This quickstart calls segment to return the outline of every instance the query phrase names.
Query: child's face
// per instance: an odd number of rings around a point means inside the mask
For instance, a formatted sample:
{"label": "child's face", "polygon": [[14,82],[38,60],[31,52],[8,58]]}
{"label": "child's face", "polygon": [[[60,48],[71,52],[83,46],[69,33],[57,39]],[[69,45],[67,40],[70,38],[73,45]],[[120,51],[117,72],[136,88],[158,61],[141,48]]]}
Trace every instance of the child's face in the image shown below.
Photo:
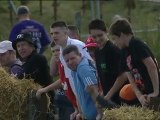
{"label": "child's face", "polygon": [[121,36],[112,35],[111,37],[115,44],[115,45],[121,49],[125,47],[125,39],[124,34],[119,35]]}
{"label": "child's face", "polygon": [[59,62],[60,49],[61,48],[57,45],[53,46],[55,47],[51,47],[51,50],[54,55],[54,56],[57,62],[58,60]]}
{"label": "child's face", "polygon": [[101,30],[97,29],[92,29],[94,30],[90,30],[90,33],[93,38],[93,40],[97,43],[97,47],[102,48],[105,46],[107,38],[107,33]]}

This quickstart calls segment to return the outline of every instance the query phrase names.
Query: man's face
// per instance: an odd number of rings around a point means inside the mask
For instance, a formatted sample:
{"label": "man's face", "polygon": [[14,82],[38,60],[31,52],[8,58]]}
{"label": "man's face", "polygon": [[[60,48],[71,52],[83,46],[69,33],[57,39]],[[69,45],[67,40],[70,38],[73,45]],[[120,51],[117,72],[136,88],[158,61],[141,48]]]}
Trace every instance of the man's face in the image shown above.
{"label": "man's face", "polygon": [[66,28],[56,27],[54,28],[50,28],[50,34],[53,41],[58,45],[62,46],[65,42],[67,38],[67,29]]}
{"label": "man's face", "polygon": [[60,50],[60,46],[56,45],[53,47],[51,47],[51,50],[57,62],[59,61]]}
{"label": "man's face", "polygon": [[9,51],[8,51],[4,53],[0,53],[0,64],[3,66],[8,66],[10,63],[10,57],[12,57]]}
{"label": "man's face", "polygon": [[21,57],[24,59],[27,58],[30,54],[31,56],[31,53],[35,50],[34,46],[25,41],[21,41],[17,43],[16,46],[18,53],[20,56]]}
{"label": "man's face", "polygon": [[94,30],[90,30],[90,33],[93,38],[93,40],[98,44],[96,45],[100,48],[103,48],[105,45],[108,38],[107,37],[107,33],[101,30],[97,29],[92,29]]}
{"label": "man's face", "polygon": [[70,53],[65,55],[64,58],[68,67],[72,70],[76,70],[77,66],[80,62],[82,58],[81,55],[74,52],[70,52]]}

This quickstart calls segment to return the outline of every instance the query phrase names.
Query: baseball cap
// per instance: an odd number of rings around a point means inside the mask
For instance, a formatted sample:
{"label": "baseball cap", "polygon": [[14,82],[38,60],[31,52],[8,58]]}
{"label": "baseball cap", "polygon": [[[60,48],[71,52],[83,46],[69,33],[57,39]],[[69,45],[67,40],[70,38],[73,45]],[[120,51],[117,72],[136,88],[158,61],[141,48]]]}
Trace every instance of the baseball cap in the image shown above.
{"label": "baseball cap", "polygon": [[14,50],[12,46],[12,42],[8,40],[3,40],[5,41],[0,42],[0,53],[4,53],[10,50]]}
{"label": "baseball cap", "polygon": [[16,44],[21,41],[25,41],[29,43],[30,44],[31,44],[36,48],[37,48],[36,44],[33,42],[32,37],[29,33],[20,33],[22,34],[18,34],[16,39],[12,42],[12,46],[16,51]]}
{"label": "baseball cap", "polygon": [[120,91],[119,95],[121,99],[122,98],[123,100],[130,101],[135,100],[137,98],[134,91],[133,90],[131,84],[127,84],[125,85],[124,85]]}
{"label": "baseball cap", "polygon": [[19,6],[17,9],[17,15],[19,15],[28,14],[29,12],[29,8],[26,6]]}
{"label": "baseball cap", "polygon": [[84,48],[93,47],[97,47],[97,44],[96,44],[91,36],[89,36],[86,41],[86,44]]}

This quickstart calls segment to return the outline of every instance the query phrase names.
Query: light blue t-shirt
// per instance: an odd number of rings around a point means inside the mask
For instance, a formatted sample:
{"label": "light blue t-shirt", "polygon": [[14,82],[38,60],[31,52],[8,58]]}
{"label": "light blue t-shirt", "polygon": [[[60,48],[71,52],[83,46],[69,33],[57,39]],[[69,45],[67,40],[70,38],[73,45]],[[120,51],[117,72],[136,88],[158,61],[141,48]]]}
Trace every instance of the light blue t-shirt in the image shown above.
{"label": "light blue t-shirt", "polygon": [[93,85],[97,85],[96,69],[92,66],[90,64],[88,60],[89,59],[83,58],[79,65],[77,67],[76,71],[72,71],[73,80],[74,82],[75,88],[77,95],[78,100],[83,114],[87,120],[92,120],[96,119],[97,114],[97,110],[96,109],[95,104],[91,96],[87,91],[87,89],[86,91],[87,86]]}

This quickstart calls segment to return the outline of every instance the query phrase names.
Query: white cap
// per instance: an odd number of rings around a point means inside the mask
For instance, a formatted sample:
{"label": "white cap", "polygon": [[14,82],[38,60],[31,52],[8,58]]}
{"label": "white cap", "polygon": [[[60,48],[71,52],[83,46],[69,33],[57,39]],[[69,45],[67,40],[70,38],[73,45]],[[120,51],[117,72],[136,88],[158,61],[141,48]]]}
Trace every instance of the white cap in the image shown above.
{"label": "white cap", "polygon": [[10,50],[14,50],[12,46],[12,42],[7,40],[3,40],[5,41],[0,42],[0,53],[4,53]]}

